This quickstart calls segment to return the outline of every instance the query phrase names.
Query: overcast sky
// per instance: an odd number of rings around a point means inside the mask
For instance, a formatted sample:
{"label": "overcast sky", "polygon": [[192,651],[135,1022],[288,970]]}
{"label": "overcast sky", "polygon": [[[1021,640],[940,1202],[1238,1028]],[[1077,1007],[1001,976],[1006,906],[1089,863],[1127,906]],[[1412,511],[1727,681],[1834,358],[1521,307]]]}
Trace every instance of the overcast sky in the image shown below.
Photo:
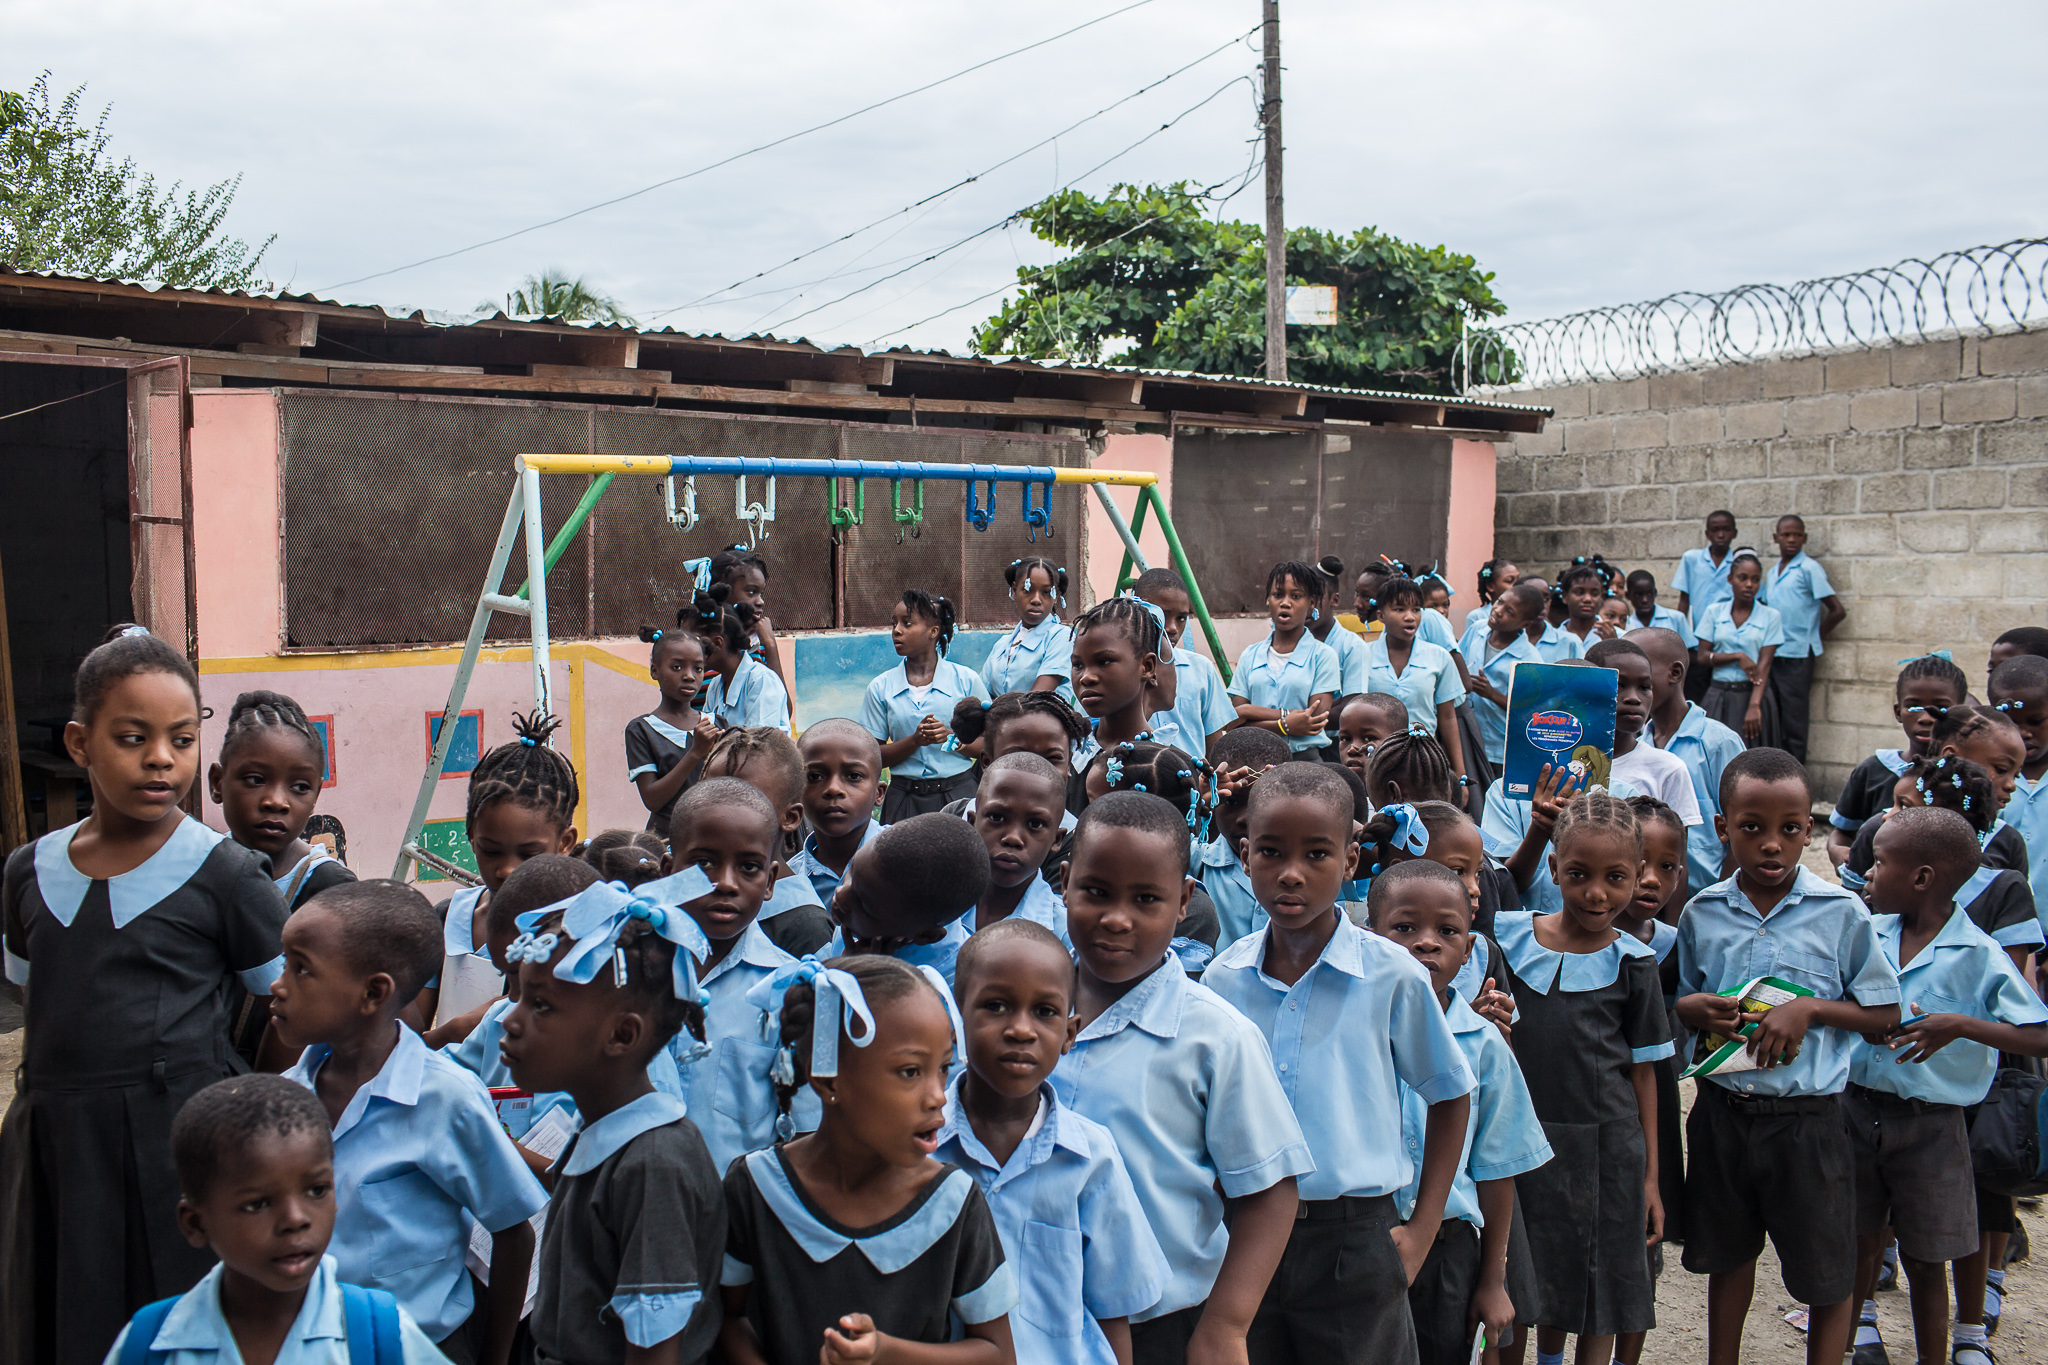
{"label": "overcast sky", "polygon": [[[264,268],[283,286],[352,301],[464,311],[546,266],[581,275],[654,326],[958,349],[998,299],[1018,264],[1047,258],[1028,231],[1000,228],[922,265],[920,261],[1063,185],[1099,192],[1119,180],[1239,184],[1256,148],[1253,85],[1255,36],[957,192],[708,302],[699,301],[986,169],[1255,28],[1257,0],[1154,0],[1047,46],[725,167],[491,247],[345,284],[569,213],[836,117],[1119,9],[1131,0],[845,3],[372,3],[320,6],[217,0],[182,5],[0,0],[0,88],[22,89],[44,68],[60,91],[84,82],[91,109],[111,103],[113,146],[168,181],[245,176],[229,228],[248,238],[277,234]],[[2048,85],[2037,74],[2048,17],[2040,4],[1756,3],[1675,6],[1569,1],[1419,5],[1357,0],[1284,0],[1285,114],[1289,223],[1379,230],[1475,254],[1516,320],[1665,294],[1835,273],[2048,230],[2040,131],[2048,125]],[[1252,221],[1263,215],[1257,179],[1224,210]]]}

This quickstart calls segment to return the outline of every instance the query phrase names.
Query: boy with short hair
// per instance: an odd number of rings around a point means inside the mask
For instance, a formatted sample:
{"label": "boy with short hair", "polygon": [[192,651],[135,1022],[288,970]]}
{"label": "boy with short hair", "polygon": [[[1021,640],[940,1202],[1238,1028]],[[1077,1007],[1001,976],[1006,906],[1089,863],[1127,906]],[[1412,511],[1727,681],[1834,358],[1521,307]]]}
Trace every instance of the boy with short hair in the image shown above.
{"label": "boy with short hair", "polygon": [[1700,822],[1687,828],[1686,864],[1690,894],[1679,899],[1679,907],[1694,894],[1723,879],[1726,851],[1712,819],[1719,811],[1720,781],[1728,763],[1747,747],[1742,738],[1685,697],[1684,680],[1693,655],[1677,630],[1653,627],[1632,631],[1627,638],[1642,649],[1651,662],[1652,697],[1650,722],[1644,734],[1656,746],[1685,764]]}
{"label": "boy with short hair", "polygon": [[1610,779],[1623,782],[1642,794],[1656,797],[1674,810],[1689,830],[1703,823],[1690,775],[1681,759],[1639,738],[1650,721],[1657,691],[1650,657],[1641,644],[1630,639],[1601,640],[1588,650],[1588,663],[1617,671],[1617,701]]}
{"label": "boy with short hair", "polygon": [[[1292,1235],[1247,1339],[1255,1363],[1308,1359],[1379,1363],[1418,1360],[1416,1333],[1406,1291],[1436,1243],[1463,1145],[1474,1079],[1424,970],[1403,948],[1354,924],[1336,903],[1358,860],[1352,790],[1331,765],[1293,761],[1264,774],[1251,792],[1248,834],[1241,852],[1270,924],[1222,952],[1205,973],[1205,983],[1257,1025],[1272,1049],[1282,1088],[1305,1135],[1316,1169],[1297,1181],[1301,1203]],[[1429,1110],[1419,1159],[1403,1142],[1400,1121],[1403,1085],[1423,1098]],[[1399,1222],[1394,1196],[1418,1174],[1419,1188],[1409,1221]]]}
{"label": "boy with short hair", "polygon": [[1626,576],[1624,594],[1630,609],[1624,623],[1624,633],[1649,628],[1668,629],[1679,635],[1689,651],[1698,642],[1687,616],[1682,612],[1659,605],[1657,580],[1649,570],[1637,569]]}
{"label": "boy with short hair", "polygon": [[[326,1252],[337,1220],[332,1147],[323,1106],[304,1087],[282,1077],[258,1073],[223,1079],[198,1092],[180,1108],[169,1135],[180,1188],[178,1225],[191,1246],[210,1249],[220,1261],[191,1291],[141,1309],[107,1353],[109,1364],[173,1358],[181,1362],[325,1359],[337,1340],[352,1359],[375,1348],[389,1365],[441,1365],[445,1358],[390,1293],[341,1282],[336,1260]],[[349,1342],[350,1330],[367,1330],[372,1340]]]}
{"label": "boy with short hair", "polygon": [[1813,991],[1763,1013],[1746,1047],[1757,1069],[1705,1077],[1687,1123],[1684,1267],[1709,1277],[1709,1358],[1713,1365],[1735,1365],[1755,1283],[1755,1263],[1768,1234],[1780,1257],[1785,1285],[1796,1300],[1809,1304],[1808,1365],[1837,1365],[1849,1346],[1855,1267],[1852,1160],[1839,1097],[1848,1080],[1855,1035],[1884,1033],[1899,1022],[1899,986],[1866,908],[1850,891],[1823,881],[1799,863],[1813,826],[1804,767],[1781,750],[1755,747],[1732,759],[1723,775],[1718,830],[1730,849],[1735,874],[1699,893],[1680,917],[1677,941],[1679,1019],[1697,1034],[1735,1035],[1744,1022],[1733,993],[1755,977],[1774,976]]}
{"label": "boy with short hair", "polygon": [[968,935],[1012,917],[1040,924],[1064,943],[1067,939],[1065,905],[1039,872],[1061,833],[1066,801],[1066,784],[1052,764],[1037,754],[1019,751],[1002,756],[986,766],[969,818],[984,843],[990,859],[991,878],[977,904],[961,922]]}
{"label": "boy with short hair", "polygon": [[1214,905],[1219,925],[1217,944],[1221,949],[1265,925],[1264,910],[1259,906],[1238,853],[1248,818],[1249,779],[1292,758],[1284,739],[1270,731],[1243,727],[1229,731],[1210,748],[1209,759],[1220,787],[1213,813],[1213,838],[1196,848],[1193,874]]}
{"label": "boy with short hair", "polygon": [[[1729,576],[1732,565],[1731,548],[1738,530],[1733,513],[1722,508],[1709,513],[1705,523],[1706,546],[1685,551],[1673,580],[1673,587],[1678,593],[1678,607],[1695,629],[1709,605],[1732,598]],[[1684,692],[1689,700],[1699,701],[1711,679],[1711,666],[1696,663],[1688,673]]]}
{"label": "boy with short hair", "polygon": [[1061,1100],[1114,1133],[1147,1218],[1172,1270],[1160,1300],[1132,1317],[1133,1365],[1181,1365],[1191,1354],[1210,1359],[1244,1358],[1248,1332],[1296,1222],[1295,1180],[1314,1166],[1260,1031],[1212,990],[1188,977],[1170,946],[1194,885],[1187,877],[1189,840],[1184,817],[1172,804],[1150,793],[1114,792],[1090,804],[1080,821],[1064,886],[1077,963],[1079,1034],[1051,1078]]}
{"label": "boy with short hair", "polygon": [[832,717],[804,730],[799,748],[803,766],[802,809],[810,830],[801,850],[789,861],[792,871],[808,878],[821,902],[828,905],[852,857],[878,835],[883,827],[873,817],[882,766],[879,744],[865,727],[850,719]]}
{"label": "boy with short hair", "polygon": [[1471,708],[1483,741],[1486,760],[1497,770],[1503,765],[1506,733],[1506,710],[1513,669],[1518,662],[1543,662],[1543,656],[1525,634],[1531,623],[1541,619],[1545,606],[1545,594],[1536,587],[1519,582],[1496,598],[1485,618],[1472,621],[1458,647],[1469,665]]}
{"label": "boy with short hair", "polygon": [[1989,652],[1986,680],[2006,660],[2024,654],[2048,658],[2048,628],[2036,626],[2021,626],[2004,631],[1993,642]]}
{"label": "boy with short hair", "polygon": [[1007,1260],[1018,1271],[1020,1302],[1010,1321],[1018,1365],[1113,1365],[1130,1357],[1130,1316],[1155,1304],[1171,1275],[1110,1130],[1063,1104],[1048,1079],[1079,1028],[1073,1009],[1075,968],[1066,946],[1042,925],[1013,915],[976,931],[959,955],[955,994],[965,1032],[966,1068],[954,1076],[936,1157],[966,1169],[982,1188],[1001,1235]]}
{"label": "boy with short hair", "polygon": [[[1882,1348],[1872,1295],[1888,1227],[1896,1232],[1903,1265],[1910,1279],[1918,1359],[1941,1360],[1948,1317],[1946,1263],[1970,1257],[1979,1250],[1980,1236],[1965,1109],[1984,1100],[1995,1075],[1999,1052],[2048,1056],[2048,1010],[2017,972],[2005,950],[1957,908],[1954,898],[1980,857],[1975,833],[1959,813],[1930,806],[1896,810],[1877,833],[1867,889],[1881,943],[1914,1014],[1879,1040],[1858,1043],[1842,1108],[1856,1154],[1857,1299],[1864,1307],[1855,1342],[1859,1358]],[[1952,1360],[1958,1365],[1991,1365],[1982,1322],[1957,1322]]]}
{"label": "boy with short hair", "polygon": [[1780,562],[1765,569],[1757,601],[1773,607],[1781,616],[1785,639],[1774,657],[1768,680],[1769,694],[1776,703],[1779,729],[1786,751],[1804,763],[1807,749],[1810,693],[1814,667],[1824,651],[1824,640],[1848,615],[1821,565],[1805,553],[1807,533],[1802,517],[1789,513],[1779,518],[1772,539],[1780,554]]}
{"label": "boy with short hair", "polygon": [[2030,863],[2029,880],[2038,905],[2048,905],[2048,659],[2025,653],[2005,661],[1993,672],[1987,693],[1990,704],[2007,715],[2018,727],[2027,752],[2012,796],[2004,808],[2002,817],[2026,839]]}
{"label": "boy with short hair", "polygon": [[1893,712],[1904,733],[1906,744],[1900,749],[1883,749],[1857,763],[1837,800],[1827,836],[1827,853],[1837,870],[1845,863],[1862,824],[1891,806],[1894,786],[1911,761],[1925,754],[1936,723],[1947,708],[1964,704],[1968,693],[1966,675],[1948,659],[1935,653],[1905,661],[1896,679]]}
{"label": "boy with short hair", "polygon": [[[428,1047],[398,1016],[441,962],[443,932],[421,893],[393,880],[365,880],[324,891],[291,917],[284,930],[286,966],[272,990],[272,1025],[283,1044],[305,1050],[286,1076],[316,1094],[333,1126],[337,1218],[334,1253],[342,1279],[389,1289],[430,1338],[486,1365],[506,1365],[519,1319],[535,1244],[529,1218],[546,1204],[546,1195],[507,1136],[478,1078]],[[495,1291],[476,1293],[465,1263],[472,1217],[491,1233]]]}
{"label": "boy with short hair", "polygon": [[981,900],[990,879],[990,856],[979,832],[958,818],[936,811],[908,818],[888,827],[850,860],[829,908],[836,929],[832,940],[816,954],[821,961],[844,952],[893,956],[913,966],[932,966],[951,984],[958,951],[969,935],[962,918]]}

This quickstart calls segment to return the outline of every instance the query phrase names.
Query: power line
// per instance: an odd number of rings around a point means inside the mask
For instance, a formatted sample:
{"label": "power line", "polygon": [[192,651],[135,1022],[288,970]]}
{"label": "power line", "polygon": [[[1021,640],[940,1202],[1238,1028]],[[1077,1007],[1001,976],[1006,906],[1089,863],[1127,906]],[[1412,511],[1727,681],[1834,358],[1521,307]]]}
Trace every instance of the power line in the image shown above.
{"label": "power line", "polygon": [[939,79],[680,174],[536,224],[407,264],[314,289],[317,294],[388,276],[504,242],[615,205],[720,168],[936,88],[993,65],[1053,43],[1148,4],[1154,0],[1136,0],[1117,9],[1049,37],[995,56]]}
{"label": "power line", "polygon": [[[818,305],[777,321],[765,329],[771,336],[776,328],[783,327],[843,302],[956,250],[1013,222],[1017,214],[1012,214],[929,254],[908,266]],[[1199,110],[1232,87],[1250,80],[1245,75],[1233,78],[1204,98],[1119,151],[1066,182],[1060,189],[1067,189],[1092,175]]]}
{"label": "power line", "polygon": [[[1058,139],[1169,82],[1245,40],[1258,29],[1256,25],[1180,67],[1000,161],[890,213],[775,265],[690,301],[647,314],[649,321],[716,300],[719,296],[763,278],[951,194],[1052,143]],[[812,281],[799,288],[823,281]]]}

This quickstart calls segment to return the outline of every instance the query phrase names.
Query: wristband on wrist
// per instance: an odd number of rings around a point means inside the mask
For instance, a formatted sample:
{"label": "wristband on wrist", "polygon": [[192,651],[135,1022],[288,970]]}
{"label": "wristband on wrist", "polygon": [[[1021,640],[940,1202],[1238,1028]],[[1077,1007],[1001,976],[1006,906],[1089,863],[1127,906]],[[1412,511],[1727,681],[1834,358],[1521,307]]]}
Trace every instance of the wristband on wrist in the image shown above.
{"label": "wristband on wrist", "polygon": [[1289,735],[1286,719],[1287,713],[1285,707],[1279,709],[1279,713],[1277,717],[1277,723],[1279,732],[1283,737]]}

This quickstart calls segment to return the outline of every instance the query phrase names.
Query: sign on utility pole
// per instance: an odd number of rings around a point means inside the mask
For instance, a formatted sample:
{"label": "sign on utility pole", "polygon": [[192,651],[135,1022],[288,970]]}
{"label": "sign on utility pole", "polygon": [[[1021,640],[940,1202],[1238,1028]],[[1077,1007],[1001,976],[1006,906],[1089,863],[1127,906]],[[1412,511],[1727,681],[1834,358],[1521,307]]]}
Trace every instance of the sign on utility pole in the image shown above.
{"label": "sign on utility pole", "polygon": [[1287,381],[1285,276],[1286,272],[1286,247],[1282,187],[1281,84],[1278,0],[1263,0],[1263,102],[1261,114],[1264,135],[1266,284],[1266,379],[1277,382]]}

